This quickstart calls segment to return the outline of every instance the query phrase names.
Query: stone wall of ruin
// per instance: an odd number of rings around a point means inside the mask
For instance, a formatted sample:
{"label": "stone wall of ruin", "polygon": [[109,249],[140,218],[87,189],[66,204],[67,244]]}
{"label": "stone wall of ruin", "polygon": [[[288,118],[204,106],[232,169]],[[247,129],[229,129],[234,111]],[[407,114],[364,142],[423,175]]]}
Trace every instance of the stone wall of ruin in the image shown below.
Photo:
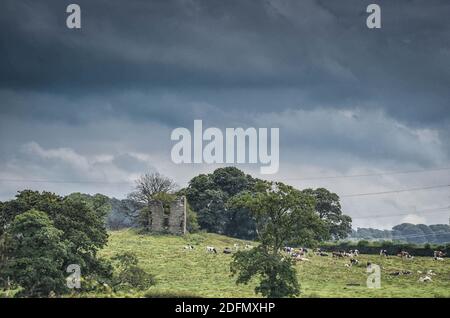
{"label": "stone wall of ruin", "polygon": [[161,203],[155,202],[151,207],[151,231],[159,233],[167,233],[177,235],[184,235],[186,232],[186,198],[183,196],[178,197],[165,208]]}

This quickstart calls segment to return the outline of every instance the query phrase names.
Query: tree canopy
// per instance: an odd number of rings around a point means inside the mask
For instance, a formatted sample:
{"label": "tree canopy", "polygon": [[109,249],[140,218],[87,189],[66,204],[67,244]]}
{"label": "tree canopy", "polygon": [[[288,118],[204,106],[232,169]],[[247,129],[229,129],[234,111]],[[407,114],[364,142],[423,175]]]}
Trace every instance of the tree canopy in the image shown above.
{"label": "tree canopy", "polygon": [[240,251],[233,255],[233,260],[231,266],[231,271],[237,278],[237,283],[248,283],[252,277],[259,276],[260,282],[254,291],[268,297],[276,297],[297,296],[300,291],[292,259],[282,255],[282,248],[288,244],[292,244],[312,246],[329,235],[327,225],[315,211],[315,202],[313,198],[290,186],[280,183],[258,181],[252,192],[244,192],[236,196],[229,202],[231,206],[248,209],[255,220],[257,239],[260,245],[249,251]]}

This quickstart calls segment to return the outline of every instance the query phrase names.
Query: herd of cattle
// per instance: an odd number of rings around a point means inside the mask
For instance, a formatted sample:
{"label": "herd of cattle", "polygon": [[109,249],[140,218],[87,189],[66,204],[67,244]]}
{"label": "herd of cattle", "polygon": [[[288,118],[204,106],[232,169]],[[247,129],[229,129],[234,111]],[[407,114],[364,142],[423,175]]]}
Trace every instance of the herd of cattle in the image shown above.
{"label": "herd of cattle", "polygon": [[[241,247],[242,248],[246,250],[253,248],[253,246],[249,244],[242,245],[242,246],[239,244],[234,244],[234,251],[238,251]],[[212,253],[216,254],[218,253],[216,248],[213,246],[206,246],[206,252],[208,253]],[[226,247],[223,249],[223,253],[226,254],[231,254],[233,253],[233,249],[229,248],[230,247]],[[193,250],[195,246],[191,245],[187,245],[183,247],[186,250]]]}
{"label": "herd of cattle", "polygon": [[[303,247],[295,249],[295,248],[287,246],[283,248],[284,255],[291,257],[296,261],[307,262],[311,260],[305,256],[314,255],[321,257],[327,257],[331,255],[332,258],[340,258],[347,259],[350,260],[343,265],[346,267],[351,267],[359,264],[359,260],[357,258],[360,254],[358,249],[349,250],[348,252],[343,250],[328,252],[318,248],[311,251]],[[232,248],[226,246],[223,250],[223,254],[231,254],[241,249],[248,250],[253,248],[253,246],[249,244],[234,244]],[[419,282],[431,282],[433,275],[437,275],[431,270],[424,272],[418,271],[418,274],[425,275],[419,278]],[[414,259],[414,256],[406,251],[402,250],[393,255],[405,259]],[[433,259],[436,261],[443,261],[446,254],[442,251],[438,250],[433,252]],[[409,275],[413,273],[407,270],[395,271],[388,274],[392,276]],[[206,252],[216,254],[218,253],[216,247],[212,246],[206,246]],[[385,249],[381,249],[379,253],[380,257],[389,257],[388,251]],[[187,245],[183,247],[186,250],[194,250],[194,245]],[[368,261],[366,267],[369,268],[373,265]]]}
{"label": "herd of cattle", "polygon": [[[332,251],[330,255],[334,258],[344,258],[348,257],[350,260],[350,265],[354,265],[360,263],[356,258],[361,254],[357,248],[352,250],[346,251],[341,250],[337,251]],[[282,250],[296,260],[301,261],[309,261],[309,259],[305,257],[308,253],[308,249],[303,247],[295,249],[295,248],[286,246]],[[234,250],[235,252],[242,248],[246,250],[253,248],[253,246],[249,244],[245,244],[241,245],[236,243],[233,247],[234,248],[226,247],[222,250],[224,254],[232,254]],[[444,257],[447,254],[442,251],[434,251],[433,259],[437,261],[444,261]],[[413,259],[414,257],[409,252],[401,250],[396,255],[399,257],[406,259]],[[329,253],[319,248],[312,250],[315,255],[324,257],[329,256]],[[218,254],[216,247],[212,246],[206,246],[206,252],[211,253]],[[387,257],[389,256],[386,249],[381,249],[379,253],[380,256]],[[195,246],[191,245],[187,245],[183,247],[186,250],[193,250]]]}

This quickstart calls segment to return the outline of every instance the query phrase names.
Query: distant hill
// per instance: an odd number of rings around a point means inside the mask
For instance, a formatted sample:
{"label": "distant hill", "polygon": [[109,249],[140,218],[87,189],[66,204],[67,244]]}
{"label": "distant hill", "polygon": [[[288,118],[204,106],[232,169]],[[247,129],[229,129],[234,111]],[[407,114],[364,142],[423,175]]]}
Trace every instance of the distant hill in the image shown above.
{"label": "distant hill", "polygon": [[441,244],[450,242],[450,226],[446,224],[437,224],[433,225],[417,224],[403,223],[393,227],[392,230],[382,230],[370,228],[359,228],[353,231],[349,239],[380,240],[392,240],[418,244],[433,243]]}

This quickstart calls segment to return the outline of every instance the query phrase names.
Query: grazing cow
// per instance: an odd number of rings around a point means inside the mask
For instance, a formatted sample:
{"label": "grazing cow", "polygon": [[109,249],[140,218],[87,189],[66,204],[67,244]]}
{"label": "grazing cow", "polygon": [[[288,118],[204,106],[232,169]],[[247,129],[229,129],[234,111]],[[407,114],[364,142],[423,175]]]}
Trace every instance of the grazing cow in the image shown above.
{"label": "grazing cow", "polygon": [[211,246],[207,246],[206,249],[207,252],[209,253],[213,253],[217,254],[217,251],[215,247]]}
{"label": "grazing cow", "polygon": [[230,248],[226,247],[225,247],[223,251],[224,254],[231,254],[232,252],[232,250]]}
{"label": "grazing cow", "polygon": [[445,256],[446,254],[444,252],[440,251],[434,251],[434,255],[435,259],[437,257],[441,258]]}
{"label": "grazing cow", "polygon": [[307,258],[304,258],[302,255],[298,254],[297,255],[295,258],[296,261],[311,261]]}
{"label": "grazing cow", "polygon": [[299,249],[302,254],[307,254],[308,253],[308,249],[306,248],[301,248]]}
{"label": "grazing cow", "polygon": [[419,282],[431,282],[432,280],[430,276],[423,276],[425,277],[420,277],[419,280]]}
{"label": "grazing cow", "polygon": [[290,253],[294,252],[294,249],[291,247],[287,247],[287,246],[283,248],[284,251],[290,254]]}
{"label": "grazing cow", "polygon": [[381,249],[379,255],[382,256],[387,257],[387,250],[385,249]]}
{"label": "grazing cow", "polygon": [[412,256],[406,251],[402,251],[396,255],[402,258],[412,259],[414,257]]}
{"label": "grazing cow", "polygon": [[360,253],[358,249],[355,249],[353,252],[353,253],[355,256],[359,256]]}
{"label": "grazing cow", "polygon": [[317,255],[319,256],[323,256],[324,257],[328,256],[328,253],[322,252],[318,252]]}
{"label": "grazing cow", "polygon": [[332,257],[336,257],[340,258],[344,257],[343,253],[342,252],[338,252],[334,251],[332,253]]}
{"label": "grazing cow", "polygon": [[187,250],[193,250],[194,248],[195,247],[191,245],[188,245],[184,246],[184,249]]}
{"label": "grazing cow", "polygon": [[352,258],[351,257],[350,262],[352,266],[354,265],[358,265],[359,263],[360,262],[356,259]]}

